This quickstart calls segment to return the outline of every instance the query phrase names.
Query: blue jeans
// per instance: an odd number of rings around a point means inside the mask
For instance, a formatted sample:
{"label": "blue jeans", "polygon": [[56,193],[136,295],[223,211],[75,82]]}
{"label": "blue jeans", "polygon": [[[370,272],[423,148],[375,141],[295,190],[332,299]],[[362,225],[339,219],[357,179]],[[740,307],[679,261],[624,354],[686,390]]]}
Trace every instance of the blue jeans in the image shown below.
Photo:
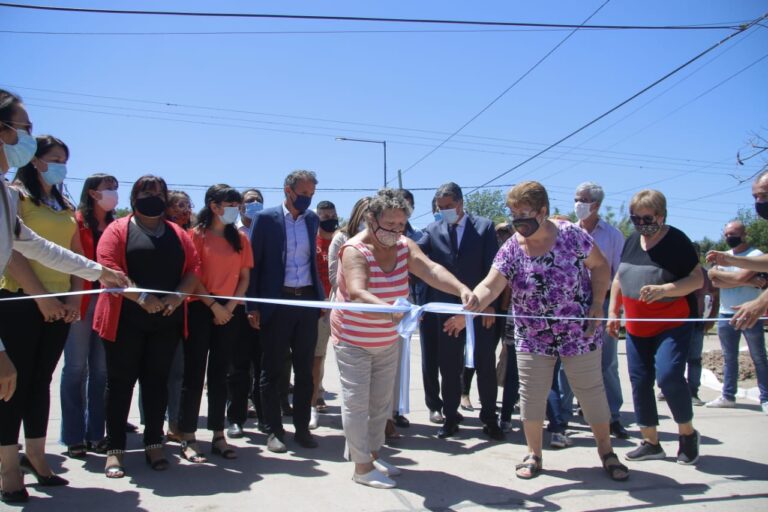
{"label": "blue jeans", "polygon": [[691,397],[697,397],[701,382],[702,366],[702,356],[704,337],[705,335],[703,322],[694,322],[692,328],[692,332],[687,363],[687,379]]}
{"label": "blue jeans", "polygon": [[60,398],[62,411],[61,442],[68,446],[78,445],[86,441],[99,442],[105,435],[105,392],[107,376],[104,347],[97,333],[92,329],[93,315],[96,299],[92,296],[86,316],[79,321],[72,324],[64,350],[64,362],[60,386]]}
{"label": "blue jeans", "polygon": [[724,359],[724,372],[722,396],[729,400],[734,400],[737,388],[739,344],[742,333],[745,337],[750,354],[755,367],[761,403],[768,401],[768,360],[766,356],[766,348],[763,327],[763,321],[758,321],[751,329],[738,330],[732,327],[729,322],[732,315],[721,315],[718,324],[718,332]]}
{"label": "blue jeans", "polygon": [[574,395],[565,376],[560,358],[558,357],[554,368],[552,385],[547,398],[546,414],[548,422],[547,431],[561,433],[565,433],[568,423],[572,416],[572,407]]}
{"label": "blue jeans", "polygon": [[502,400],[502,404],[500,416],[500,421],[511,421],[511,417],[515,403],[519,400],[519,374],[517,365],[516,350],[514,343],[506,346],[506,372]]}
{"label": "blue jeans", "polygon": [[639,337],[626,333],[628,364],[637,424],[641,427],[653,427],[659,424],[654,387],[654,380],[658,381],[676,423],[683,424],[692,421],[693,411],[690,393],[685,377],[685,369],[688,358],[692,327],[690,323],[669,329],[651,337]]}

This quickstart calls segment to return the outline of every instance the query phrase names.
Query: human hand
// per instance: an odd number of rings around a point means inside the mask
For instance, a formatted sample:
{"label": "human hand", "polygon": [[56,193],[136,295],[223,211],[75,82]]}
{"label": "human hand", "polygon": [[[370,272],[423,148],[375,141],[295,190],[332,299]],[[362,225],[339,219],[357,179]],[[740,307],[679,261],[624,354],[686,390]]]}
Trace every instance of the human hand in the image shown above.
{"label": "human hand", "polygon": [[712,250],[706,253],[705,259],[708,263],[715,264],[721,266],[731,266],[733,261],[732,255],[727,252],[721,251],[716,251]]}
{"label": "human hand", "polygon": [[662,299],[666,297],[667,289],[666,285],[646,285],[641,288],[640,291],[639,299],[644,302],[648,303],[652,303]]}
{"label": "human hand", "polygon": [[461,293],[460,297],[465,310],[472,312],[476,312],[480,310],[479,300],[475,294],[468,288],[464,288]]}
{"label": "human hand", "polygon": [[61,319],[70,324],[80,319],[80,296],[73,296],[78,300],[70,300],[74,297],[69,296],[64,304],[66,312],[65,316]]}
{"label": "human hand", "polygon": [[7,402],[11,399],[15,392],[17,379],[17,370],[5,351],[1,351],[0,354],[0,399]]}
{"label": "human hand", "polygon": [[731,307],[736,312],[729,322],[734,328],[741,330],[748,329],[754,326],[760,318],[766,311],[766,306],[759,296],[758,298],[740,305]]}
{"label": "human hand", "polygon": [[250,325],[253,329],[260,329],[260,311],[256,310],[248,313],[247,317]]}
{"label": "human hand", "polygon": [[213,303],[210,308],[214,316],[213,321],[214,325],[224,325],[228,323],[233,317],[232,313],[228,309],[217,302]]}
{"label": "human hand", "polygon": [[102,266],[102,272],[99,278],[100,282],[104,288],[124,288],[133,286],[132,282],[122,271],[111,269],[105,266]]}
{"label": "human hand", "polygon": [[139,304],[147,313],[154,314],[162,311],[165,309],[165,305],[159,298],[152,294],[147,293],[144,298]]}
{"label": "human hand", "polygon": [[620,330],[621,324],[620,318],[614,314],[609,314],[608,318],[609,318],[606,324],[606,329],[609,335],[614,338],[618,338]]}
{"label": "human hand", "polygon": [[465,315],[454,315],[445,322],[443,326],[443,331],[449,335],[454,337],[458,337],[463,329],[466,327],[466,320]]}
{"label": "human hand", "polygon": [[165,295],[161,300],[164,306],[163,312],[163,316],[168,316],[172,315],[177,308],[184,302],[184,298],[179,294],[174,293]]}
{"label": "human hand", "polygon": [[46,322],[54,322],[64,318],[69,313],[62,302],[56,298],[52,297],[39,297],[41,298],[34,299],[42,316]]}
{"label": "human hand", "polygon": [[[494,328],[496,321],[496,317],[492,316],[482,316],[482,324],[484,328],[489,329]],[[494,314],[495,312],[494,308],[489,306],[485,308],[482,312],[488,314]]]}
{"label": "human hand", "polygon": [[588,319],[589,317],[587,328],[585,331],[585,337],[589,337],[593,336],[597,328],[600,324],[602,320],[596,320],[603,317],[603,305],[599,304],[593,303],[590,307],[588,314]]}

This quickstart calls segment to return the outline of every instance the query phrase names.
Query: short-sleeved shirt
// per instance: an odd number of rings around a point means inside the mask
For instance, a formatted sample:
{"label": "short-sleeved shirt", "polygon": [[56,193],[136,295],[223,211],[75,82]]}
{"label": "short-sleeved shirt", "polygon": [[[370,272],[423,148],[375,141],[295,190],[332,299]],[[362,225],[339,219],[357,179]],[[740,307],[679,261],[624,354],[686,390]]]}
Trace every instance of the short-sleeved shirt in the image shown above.
{"label": "short-sleeved shirt", "polygon": [[[732,309],[733,307],[755,299],[760,295],[761,290],[751,286],[741,286],[733,288],[723,288],[720,292],[720,306],[719,313],[726,315],[733,315],[736,311]],[[740,253],[735,253],[731,250],[727,251],[735,256],[748,257],[754,257],[764,254],[758,249],[751,247]],[[726,267],[719,266],[718,269],[728,272],[735,272],[741,270],[737,267],[730,266]]]}
{"label": "short-sleeved shirt", "polygon": [[583,229],[569,222],[555,221],[558,231],[554,245],[548,252],[540,256],[530,257],[520,245],[514,235],[501,247],[494,260],[493,267],[507,278],[511,292],[509,313],[518,316],[533,316],[538,318],[514,318],[514,338],[517,351],[545,355],[573,356],[597,350],[602,344],[602,326],[591,336],[584,336],[589,322],[585,320],[567,320],[557,317],[578,318],[587,318],[592,302],[591,278],[585,262],[595,242]]}
{"label": "short-sleeved shirt", "polygon": [[639,300],[641,288],[647,285],[662,285],[674,282],[691,274],[699,261],[691,241],[682,231],[670,226],[668,231],[660,241],[648,251],[642,248],[640,235],[636,231],[626,240],[618,273],[626,322],[626,329],[631,335],[639,337],[653,337],[664,331],[683,325],[682,321],[641,322],[628,320],[632,318],[654,318],[665,319],[688,318],[697,315],[697,308],[694,293],[684,297],[667,298],[651,303],[646,303]]}
{"label": "short-sleeved shirt", "polygon": [[233,296],[240,278],[240,271],[244,268],[252,268],[254,264],[251,245],[246,235],[238,231],[242,248],[238,253],[224,237],[209,232],[196,229],[192,229],[189,233],[201,260],[201,282],[211,294],[222,296]]}
{"label": "short-sleeved shirt", "polygon": [[330,294],[332,288],[329,277],[329,250],[332,240],[330,239],[325,239],[320,236],[316,236],[316,260],[319,276],[324,288],[326,299]]}

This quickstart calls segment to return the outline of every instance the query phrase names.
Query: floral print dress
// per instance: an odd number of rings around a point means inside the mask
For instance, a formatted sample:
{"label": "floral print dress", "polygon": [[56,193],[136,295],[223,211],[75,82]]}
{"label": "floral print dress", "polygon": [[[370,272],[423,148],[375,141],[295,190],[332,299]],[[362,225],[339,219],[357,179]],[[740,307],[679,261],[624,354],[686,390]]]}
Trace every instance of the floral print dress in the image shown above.
{"label": "floral print dress", "polygon": [[518,243],[516,236],[511,237],[501,248],[494,259],[493,267],[507,278],[511,292],[509,315],[514,315],[515,343],[517,351],[550,356],[575,356],[597,350],[602,344],[602,324],[591,337],[585,337],[584,333],[588,325],[587,320],[563,320],[556,317],[584,318],[588,316],[592,300],[592,295],[590,274],[584,262],[595,244],[591,236],[578,226],[566,221],[554,221],[559,230],[556,240],[550,251],[541,256],[529,257]]}

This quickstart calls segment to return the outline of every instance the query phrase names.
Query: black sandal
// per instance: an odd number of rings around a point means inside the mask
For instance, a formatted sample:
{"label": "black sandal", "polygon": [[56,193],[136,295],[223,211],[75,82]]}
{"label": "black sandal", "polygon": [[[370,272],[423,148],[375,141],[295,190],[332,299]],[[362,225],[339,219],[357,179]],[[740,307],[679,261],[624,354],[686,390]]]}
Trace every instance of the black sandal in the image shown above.
{"label": "black sandal", "polygon": [[[198,442],[195,440],[181,440],[180,444],[181,448],[181,456],[186,460],[193,463],[207,463],[207,459],[196,447],[192,446]],[[191,455],[187,455],[187,449],[189,449],[194,453]]]}
{"label": "black sandal", "polygon": [[222,441],[226,443],[226,440],[224,436],[219,436],[212,439],[212,444],[211,453],[222,457],[229,460],[235,459],[237,458],[236,451],[227,445],[227,448],[223,449],[218,448],[217,443]]}
{"label": "black sandal", "polygon": [[[611,479],[615,481],[626,481],[629,477],[628,468],[619,462],[617,455],[613,452],[610,452],[601,456],[602,464],[604,469]],[[615,459],[616,463],[609,464],[607,460]]]}
{"label": "black sandal", "polygon": [[[542,470],[542,458],[533,454],[529,454],[523,459],[523,463],[515,465],[516,477],[523,479],[530,479],[534,478],[540,474]],[[528,475],[521,474],[520,470],[528,470]]]}
{"label": "black sandal", "polygon": [[123,478],[125,475],[125,470],[122,464],[122,458],[124,454],[124,450],[110,450],[106,452],[107,457],[114,456],[118,458],[118,463],[109,465],[105,467],[105,476],[110,479]]}
{"label": "black sandal", "polygon": [[76,459],[84,459],[87,454],[87,444],[78,444],[72,445],[67,447],[66,453],[68,457]]}
{"label": "black sandal", "polygon": [[158,471],[164,471],[168,469],[169,465],[169,461],[163,455],[159,458],[153,460],[150,456],[150,452],[154,450],[160,450],[162,455],[163,444],[154,444],[152,445],[147,445],[145,448],[145,456],[146,462],[153,470]]}

